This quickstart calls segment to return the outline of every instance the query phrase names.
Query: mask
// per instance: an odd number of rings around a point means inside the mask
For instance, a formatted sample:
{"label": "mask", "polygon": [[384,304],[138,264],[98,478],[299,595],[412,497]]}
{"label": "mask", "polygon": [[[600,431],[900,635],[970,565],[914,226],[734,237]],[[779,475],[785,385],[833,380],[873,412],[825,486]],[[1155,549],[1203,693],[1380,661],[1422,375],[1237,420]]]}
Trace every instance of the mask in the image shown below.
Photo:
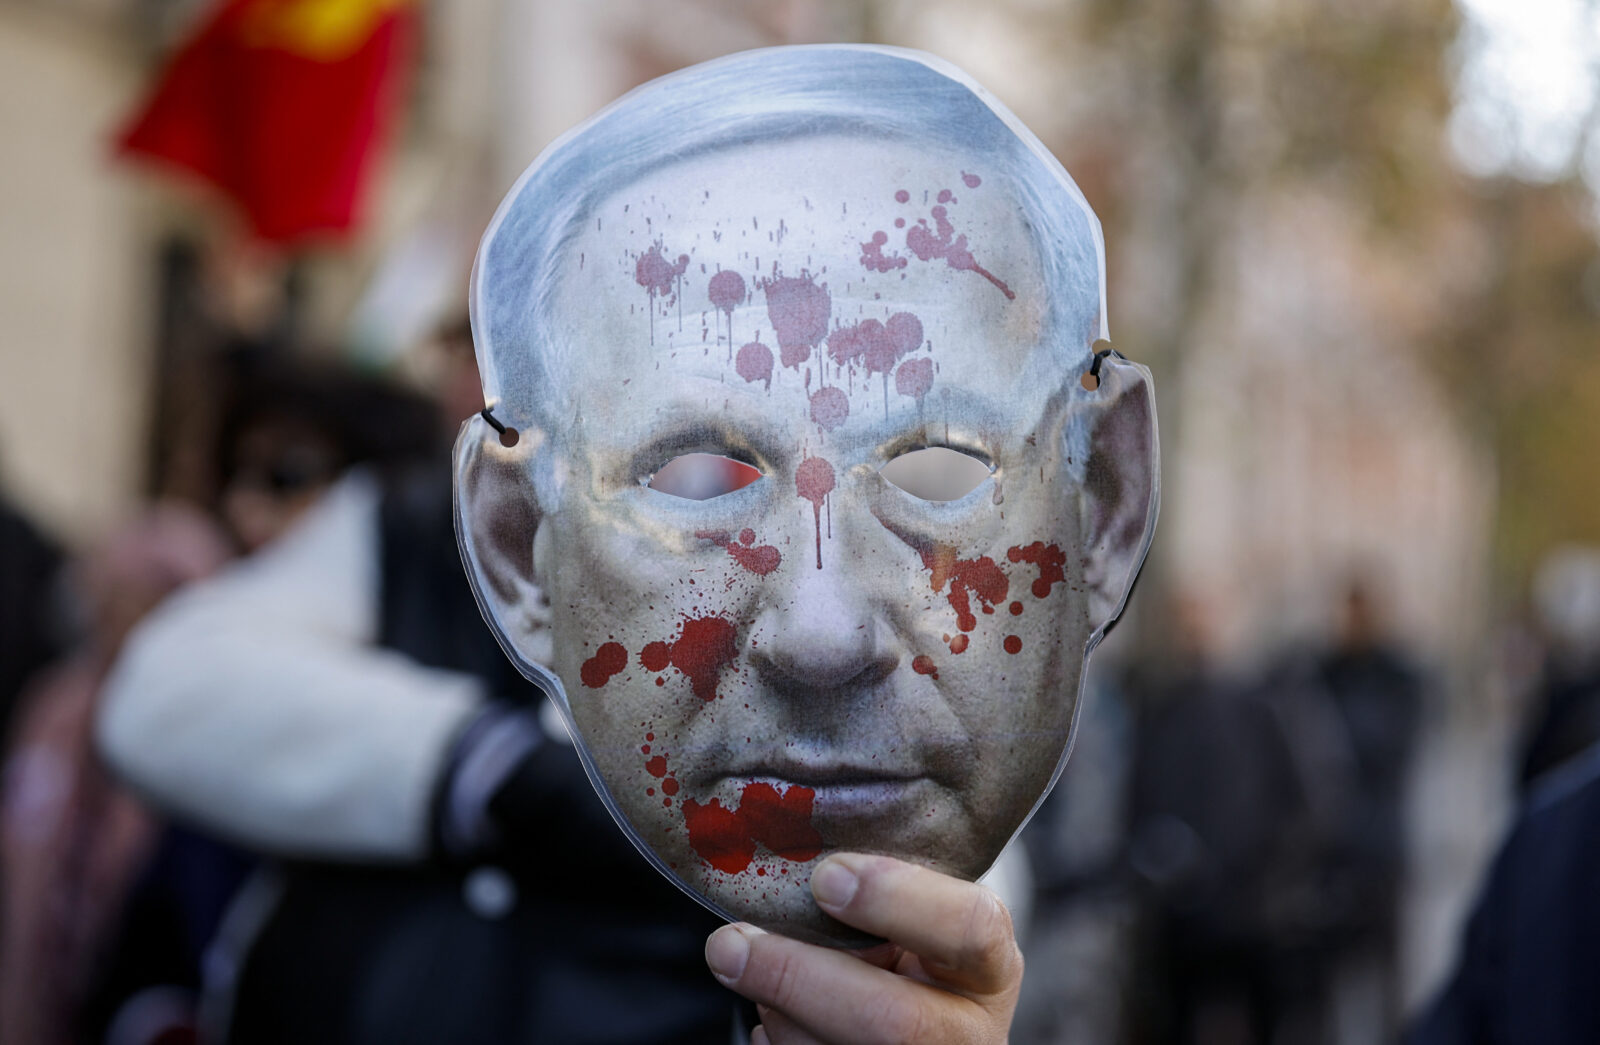
{"label": "mask", "polygon": [[684,71],[641,87],[550,147],[509,194],[480,246],[472,289],[473,324],[489,411],[464,425],[456,450],[457,518],[466,563],[486,616],[513,660],[564,712],[589,775],[618,822],[656,867],[717,913],[813,941],[860,942],[814,907],[807,884],[813,863],[833,849],[887,853],[969,879],[984,873],[1048,791],[1068,753],[1086,657],[1121,610],[1153,532],[1158,497],[1154,408],[1147,371],[1104,349],[1103,266],[1099,224],[1066,173],[1021,124],[960,72],[923,54],[877,48],[817,47],[748,52]]}

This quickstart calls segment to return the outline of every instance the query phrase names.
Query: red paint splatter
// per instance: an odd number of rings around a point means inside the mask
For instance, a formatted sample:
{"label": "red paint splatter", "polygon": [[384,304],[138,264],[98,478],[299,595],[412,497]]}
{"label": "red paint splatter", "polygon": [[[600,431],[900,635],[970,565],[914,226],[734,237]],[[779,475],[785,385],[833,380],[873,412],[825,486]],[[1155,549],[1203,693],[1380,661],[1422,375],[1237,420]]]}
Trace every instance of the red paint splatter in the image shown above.
{"label": "red paint splatter", "polygon": [[947,204],[953,201],[954,197],[950,189],[942,189],[937,196],[937,202],[941,204]]}
{"label": "red paint splatter", "polygon": [[933,660],[928,655],[918,655],[913,659],[912,668],[916,673],[931,676],[933,680],[938,680],[937,668]]}
{"label": "red paint splatter", "polygon": [[909,191],[902,189],[895,192],[895,200],[900,203],[905,203],[909,201]]}
{"label": "red paint splatter", "polygon": [[895,375],[896,390],[900,394],[921,400],[931,388],[933,373],[932,359],[920,358],[907,361],[901,364]]}
{"label": "red paint splatter", "polygon": [[978,175],[965,172],[961,172],[961,176],[965,185],[969,188],[978,188],[981,184],[981,179]]}
{"label": "red paint splatter", "polygon": [[819,390],[810,396],[810,411],[811,419],[826,431],[832,431],[841,425],[849,416],[849,400],[844,391],[834,386],[829,386]]}
{"label": "red paint splatter", "polygon": [[752,528],[745,528],[741,530],[738,538],[741,543],[748,546],[753,544],[755,539],[755,534]]}
{"label": "red paint splatter", "polygon": [[653,776],[657,778],[661,778],[665,776],[667,772],[667,761],[665,757],[658,755],[648,760],[645,766],[646,770]]}
{"label": "red paint splatter", "polygon": [[890,316],[885,324],[885,329],[897,359],[917,350],[923,342],[923,326],[917,315],[907,312],[899,312]]}
{"label": "red paint splatter", "polygon": [[708,295],[713,306],[718,310],[731,316],[732,311],[746,300],[747,292],[745,281],[741,275],[731,270],[722,270],[713,275],[708,284]]}
{"label": "red paint splatter", "polygon": [[1039,569],[1039,577],[1033,582],[1031,590],[1035,597],[1042,599],[1049,595],[1054,584],[1066,582],[1064,568],[1066,561],[1065,553],[1056,545],[1039,541],[1026,546],[1011,547],[1007,553],[1007,559],[1014,563],[1025,562],[1033,564]]}
{"label": "red paint splatter", "polygon": [[821,511],[825,498],[835,489],[835,475],[831,464],[823,458],[808,457],[797,467],[795,483],[798,495],[813,504],[816,528],[817,569],[823,568],[820,549],[821,533]]}
{"label": "red paint splatter", "polygon": [[831,313],[831,295],[825,286],[818,285],[808,273],[803,271],[800,277],[777,276],[759,282],[765,294],[768,316],[778,343],[782,365],[796,368],[809,359],[813,348],[821,342],[826,335]]}
{"label": "red paint splatter", "polygon": [[905,268],[909,261],[899,254],[885,254],[883,248],[888,238],[887,233],[880,230],[873,233],[870,240],[861,244],[861,264],[869,270],[882,273]]}
{"label": "red paint splatter", "polygon": [[976,272],[989,281],[1005,295],[1008,300],[1014,300],[1016,295],[1006,284],[976,262],[968,246],[965,233],[957,236],[945,206],[935,206],[931,212],[936,224],[936,231],[930,230],[924,218],[907,230],[906,245],[923,262],[942,257],[950,268]]}
{"label": "red paint splatter", "polygon": [[659,641],[648,643],[640,652],[640,662],[648,670],[655,672],[661,672],[671,665],[671,651],[667,643]]}
{"label": "red paint splatter", "polygon": [[1022,643],[1020,638],[1015,635],[1009,635],[1004,639],[1003,646],[1006,652],[1014,655],[1020,652],[1022,648]]}
{"label": "red paint splatter", "polygon": [[1009,584],[1005,574],[991,558],[984,556],[974,560],[957,560],[952,573],[949,601],[957,613],[958,628],[963,631],[972,631],[977,622],[970,605],[969,595],[977,597],[986,612],[992,613],[995,604],[1004,600],[1008,592]]}
{"label": "red paint splatter", "polygon": [[950,649],[952,654],[960,654],[966,651],[970,642],[969,636],[965,634],[958,634],[950,639]]}
{"label": "red paint splatter", "polygon": [[736,360],[736,371],[747,383],[761,380],[765,382],[765,387],[770,390],[773,366],[773,355],[769,347],[757,341],[748,343],[739,350]]}
{"label": "red paint splatter", "polygon": [[994,604],[1005,601],[1010,585],[1005,574],[992,558],[983,556],[973,559],[958,559],[952,547],[915,534],[890,522],[874,512],[880,523],[917,553],[930,573],[930,585],[936,593],[949,584],[948,601],[957,614],[957,622],[960,632],[971,632],[977,623],[970,599],[975,595],[985,612],[992,613]]}
{"label": "red paint splatter", "polygon": [[727,532],[720,531],[696,531],[695,536],[700,539],[708,540],[725,549],[740,566],[757,575],[764,576],[776,569],[781,563],[781,554],[775,546],[765,545],[757,547],[749,547],[754,538],[753,531],[745,530],[751,537],[751,541],[744,541],[742,545],[734,543]]}
{"label": "red paint splatter", "polygon": [[1009,607],[1009,612],[1014,616],[1021,615],[1024,610],[1023,604],[1019,601],[1013,601]]}
{"label": "red paint splatter", "polygon": [[904,218],[897,217],[894,222],[894,227],[898,228],[904,228],[906,223]]}
{"label": "red paint splatter", "polygon": [[675,263],[667,260],[662,251],[662,245],[657,243],[639,257],[636,263],[636,282],[647,290],[651,297],[665,297],[671,294],[675,282],[687,269],[689,262],[688,254],[680,255]]}
{"label": "red paint splatter", "polygon": [[709,702],[717,696],[716,685],[722,668],[734,662],[738,656],[735,627],[728,621],[718,615],[686,619],[681,636],[671,647],[671,664],[690,679],[692,691],[701,699]]}
{"label": "red paint splatter", "polygon": [[619,643],[612,641],[602,645],[592,657],[585,661],[580,670],[580,677],[583,684],[590,688],[601,688],[616,674],[625,669],[628,660],[626,648]]}
{"label": "red paint splatter", "polygon": [[743,872],[753,862],[758,844],[785,860],[803,862],[816,858],[825,843],[811,822],[815,793],[811,788],[793,784],[781,795],[772,784],[758,781],[743,786],[738,809],[725,809],[717,798],[703,805],[692,798],[682,803],[691,846],[713,868],[731,874]]}

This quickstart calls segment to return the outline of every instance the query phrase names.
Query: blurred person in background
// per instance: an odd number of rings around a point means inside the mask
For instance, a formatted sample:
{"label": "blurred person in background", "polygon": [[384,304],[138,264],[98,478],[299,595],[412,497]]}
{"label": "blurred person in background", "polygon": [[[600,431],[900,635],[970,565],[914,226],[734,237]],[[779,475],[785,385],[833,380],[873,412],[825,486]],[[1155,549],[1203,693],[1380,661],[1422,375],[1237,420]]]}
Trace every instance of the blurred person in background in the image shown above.
{"label": "blurred person in background", "polygon": [[1168,663],[1134,673],[1130,685],[1138,711],[1128,862],[1143,895],[1139,978],[1135,985],[1132,1041],[1181,1043],[1227,1042],[1245,1044],[1320,1042],[1325,1019],[1319,991],[1319,951],[1328,918],[1325,878],[1329,809],[1346,792],[1350,767],[1337,764],[1343,748],[1328,750],[1330,708],[1303,684],[1244,679],[1216,665],[1209,607],[1201,598],[1186,594],[1169,608],[1175,653]]}
{"label": "blurred person in background", "polygon": [[[1335,608],[1337,625],[1333,644],[1316,659],[1309,683],[1320,688],[1336,714],[1327,722],[1328,740],[1343,745],[1346,753],[1335,758],[1355,771],[1329,775],[1348,789],[1330,811],[1323,893],[1329,907],[1320,976],[1341,1021],[1364,1021],[1359,1037],[1391,1038],[1400,1028],[1397,992],[1400,899],[1405,870],[1405,803],[1424,706],[1425,679],[1391,633],[1372,580],[1353,574],[1341,591]],[[1362,1015],[1350,1007],[1364,1005]]]}
{"label": "blurred person in background", "polygon": [[1490,871],[1463,933],[1457,965],[1446,986],[1410,1032],[1405,1045],[1589,1045],[1600,1040],[1600,991],[1595,990],[1595,971],[1600,968],[1600,744],[1537,779]]}
{"label": "blurred person in background", "polygon": [[0,743],[8,734],[16,701],[30,676],[62,653],[63,639],[59,625],[55,594],[63,557],[58,545],[35,526],[8,498],[0,494]]}
{"label": "blurred person in background", "polygon": [[121,527],[85,559],[76,578],[88,621],[88,637],[70,657],[37,676],[19,704],[15,730],[5,761],[0,839],[0,874],[4,900],[0,926],[0,1040],[12,1045],[46,1045],[87,1040],[86,1005],[109,953],[123,904],[155,843],[157,823],[138,801],[106,774],[92,748],[92,725],[105,674],[132,627],[171,592],[216,570],[232,553],[216,524],[192,509],[161,504]]}
{"label": "blurred person in background", "polygon": [[1533,582],[1533,600],[1547,648],[1541,676],[1529,707],[1522,740],[1518,779],[1525,792],[1540,777],[1585,751],[1600,739],[1600,550],[1568,546],[1550,554],[1540,565]]}
{"label": "blurred person in background", "polygon": [[[232,570],[170,604],[136,636],[118,671],[100,735],[113,763],[166,808],[195,824],[274,860],[235,901],[207,962],[207,1030],[213,1040],[233,1042],[648,1041],[728,1041],[739,1006],[704,970],[705,936],[720,923],[644,863],[601,805],[551,708],[513,668],[482,621],[456,549],[445,441],[433,425],[429,456],[407,468],[350,467],[297,424],[273,424],[270,438],[239,445],[292,447],[301,472],[330,476],[286,533]],[[451,410],[482,408],[467,326],[455,322],[429,347],[431,388]],[[249,466],[245,496],[223,497],[235,529],[244,534],[275,512],[260,510],[258,494],[286,486],[272,467]],[[396,434],[373,410],[347,403],[334,412],[361,432]]]}

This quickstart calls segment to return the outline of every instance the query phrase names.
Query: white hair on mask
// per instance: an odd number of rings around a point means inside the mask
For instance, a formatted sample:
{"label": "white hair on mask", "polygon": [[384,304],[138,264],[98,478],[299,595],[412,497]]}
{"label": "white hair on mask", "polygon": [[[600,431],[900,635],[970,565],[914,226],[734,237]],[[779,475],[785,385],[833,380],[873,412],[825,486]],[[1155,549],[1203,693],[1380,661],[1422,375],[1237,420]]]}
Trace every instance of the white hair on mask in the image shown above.
{"label": "white hair on mask", "polygon": [[[1076,398],[1078,377],[1088,368],[1093,337],[1107,338],[1104,248],[1100,223],[1066,170],[1019,120],[971,78],[950,64],[921,52],[875,46],[829,45],[775,48],[740,53],[683,70],[640,86],[557,140],[543,152],[507,195],[482,239],[474,267],[470,300],[473,332],[486,401],[502,423],[526,430],[559,431],[571,416],[568,366],[576,347],[549,335],[548,315],[562,268],[558,260],[601,202],[648,174],[674,162],[752,144],[837,135],[934,147],[984,159],[1013,194],[1038,249],[1049,300],[1047,349],[1032,365],[1035,387],[1060,387]],[[1068,447],[1069,459],[1084,462],[1086,445]],[[1088,438],[1073,425],[1067,438],[1076,445]]]}

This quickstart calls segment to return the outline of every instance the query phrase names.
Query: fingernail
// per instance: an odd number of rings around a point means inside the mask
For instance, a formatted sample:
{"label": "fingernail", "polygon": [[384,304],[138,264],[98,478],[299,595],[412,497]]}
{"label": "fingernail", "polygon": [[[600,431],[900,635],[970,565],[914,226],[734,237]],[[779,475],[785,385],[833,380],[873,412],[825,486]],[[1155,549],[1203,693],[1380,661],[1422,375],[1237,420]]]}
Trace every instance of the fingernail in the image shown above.
{"label": "fingernail", "polygon": [[847,905],[857,892],[859,880],[856,874],[840,861],[830,858],[819,864],[813,872],[811,879],[811,889],[820,906],[831,908],[841,908]]}
{"label": "fingernail", "polygon": [[731,986],[739,980],[749,957],[750,945],[742,925],[729,925],[718,929],[708,938],[705,950],[706,962],[716,978],[726,986]]}

